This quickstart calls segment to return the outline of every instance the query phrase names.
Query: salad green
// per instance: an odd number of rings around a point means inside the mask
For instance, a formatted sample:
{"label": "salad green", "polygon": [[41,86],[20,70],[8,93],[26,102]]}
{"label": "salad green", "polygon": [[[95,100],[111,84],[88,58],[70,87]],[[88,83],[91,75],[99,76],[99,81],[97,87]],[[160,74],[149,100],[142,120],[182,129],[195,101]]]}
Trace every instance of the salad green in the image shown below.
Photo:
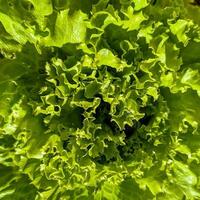
{"label": "salad green", "polygon": [[200,7],[187,0],[153,0],[19,0],[0,0],[0,199],[5,200],[65,200],[69,199],[82,200],[146,200],[150,199],[163,200],[193,200],[200,199],[200,46],[200,22],[197,16],[200,11]]}

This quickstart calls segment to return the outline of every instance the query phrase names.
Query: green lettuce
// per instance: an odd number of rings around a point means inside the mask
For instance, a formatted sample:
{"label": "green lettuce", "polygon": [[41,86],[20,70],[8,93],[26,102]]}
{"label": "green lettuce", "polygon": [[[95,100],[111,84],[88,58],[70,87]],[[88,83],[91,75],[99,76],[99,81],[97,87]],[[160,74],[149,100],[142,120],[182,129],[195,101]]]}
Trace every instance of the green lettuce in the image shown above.
{"label": "green lettuce", "polygon": [[161,200],[200,199],[200,77],[200,35],[199,20],[193,11],[200,9],[187,1],[159,0],[155,1],[141,0],[67,0],[0,0],[0,173],[0,199],[5,200],[17,199],[46,200],[68,199],[83,200],[93,199],[98,200],[104,199],[111,200],[141,200],[156,199]]}

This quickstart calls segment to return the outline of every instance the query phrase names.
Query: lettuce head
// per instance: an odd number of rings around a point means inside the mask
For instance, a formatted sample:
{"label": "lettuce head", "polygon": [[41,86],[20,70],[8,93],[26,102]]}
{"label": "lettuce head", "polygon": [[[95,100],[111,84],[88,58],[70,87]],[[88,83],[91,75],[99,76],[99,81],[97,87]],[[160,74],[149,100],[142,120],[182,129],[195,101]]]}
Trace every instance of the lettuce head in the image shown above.
{"label": "lettuce head", "polygon": [[198,14],[200,12],[199,1],[164,0],[51,0],[0,0],[0,199],[5,200],[119,200],[200,200],[200,30]]}

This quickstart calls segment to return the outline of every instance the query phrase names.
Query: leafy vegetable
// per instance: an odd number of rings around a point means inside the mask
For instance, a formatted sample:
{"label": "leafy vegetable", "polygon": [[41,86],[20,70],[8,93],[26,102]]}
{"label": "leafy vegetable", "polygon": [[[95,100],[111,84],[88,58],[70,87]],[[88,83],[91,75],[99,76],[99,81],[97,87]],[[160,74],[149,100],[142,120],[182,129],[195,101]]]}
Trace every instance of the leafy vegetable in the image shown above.
{"label": "leafy vegetable", "polygon": [[187,1],[178,1],[118,0],[67,0],[20,0],[0,0],[0,173],[0,199],[5,200],[33,199],[37,200],[74,199],[84,200],[89,199],[128,200],[159,199],[163,200],[200,199],[200,72],[200,61],[199,57],[200,47],[200,34],[199,21],[192,10],[199,10],[199,7],[191,4]]}

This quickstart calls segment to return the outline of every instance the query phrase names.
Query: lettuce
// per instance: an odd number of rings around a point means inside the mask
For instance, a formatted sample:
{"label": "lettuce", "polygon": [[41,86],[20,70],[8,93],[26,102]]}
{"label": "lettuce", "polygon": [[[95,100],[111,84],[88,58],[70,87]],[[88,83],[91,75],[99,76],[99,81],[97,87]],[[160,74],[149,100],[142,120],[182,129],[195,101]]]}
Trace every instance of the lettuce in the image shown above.
{"label": "lettuce", "polygon": [[0,169],[1,173],[0,182],[0,200],[23,199],[38,200],[73,199],[82,200],[86,199],[131,200],[156,199],[160,200],[200,199],[200,106],[200,60],[199,56],[200,46],[200,34],[199,21],[192,11],[196,9],[189,1],[178,1],[116,0],[86,0],[80,1],[52,0],[0,0]]}

